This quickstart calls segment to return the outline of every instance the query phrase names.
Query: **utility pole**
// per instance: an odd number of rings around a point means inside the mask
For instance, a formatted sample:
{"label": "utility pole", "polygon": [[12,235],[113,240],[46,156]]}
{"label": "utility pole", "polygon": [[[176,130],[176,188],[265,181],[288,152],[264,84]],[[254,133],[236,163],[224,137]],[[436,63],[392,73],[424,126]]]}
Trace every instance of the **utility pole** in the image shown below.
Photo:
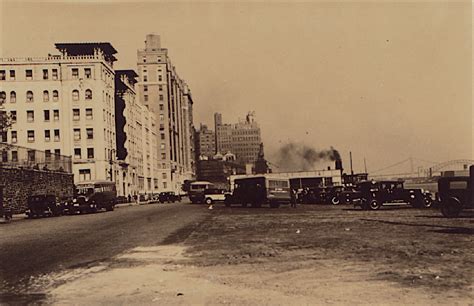
{"label": "utility pole", "polygon": [[353,170],[352,157],[352,153],[350,150],[350,163],[351,175],[355,174],[354,173]]}
{"label": "utility pole", "polygon": [[369,173],[367,171],[366,161],[366,158],[364,156],[364,165],[365,173]]}

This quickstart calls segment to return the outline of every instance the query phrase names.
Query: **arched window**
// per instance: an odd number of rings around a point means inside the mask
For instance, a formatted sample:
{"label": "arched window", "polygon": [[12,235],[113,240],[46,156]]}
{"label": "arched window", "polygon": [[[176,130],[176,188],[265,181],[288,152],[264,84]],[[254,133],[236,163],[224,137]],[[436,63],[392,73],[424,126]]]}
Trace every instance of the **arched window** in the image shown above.
{"label": "arched window", "polygon": [[16,93],[15,91],[11,91],[10,94],[10,101],[11,103],[15,103],[16,101]]}
{"label": "arched window", "polygon": [[78,101],[79,99],[79,91],[77,90],[73,90],[72,95],[72,100],[74,101]]}
{"label": "arched window", "polygon": [[26,97],[26,101],[29,102],[33,102],[34,96],[33,97],[33,92],[31,91],[27,91]]}
{"label": "arched window", "polygon": [[92,91],[89,89],[88,88],[85,92],[85,99],[87,100],[91,100],[92,98]]}
{"label": "arched window", "polygon": [[49,91],[45,90],[44,92],[43,90],[43,100],[44,102],[48,102],[49,100]]}
{"label": "arched window", "polygon": [[57,90],[53,90],[53,95],[52,93],[53,97],[53,101],[56,101],[54,102],[58,101],[59,97],[58,91]]}
{"label": "arched window", "polygon": [[2,91],[1,93],[0,91],[0,105],[2,105],[5,101],[6,103],[6,92]]}

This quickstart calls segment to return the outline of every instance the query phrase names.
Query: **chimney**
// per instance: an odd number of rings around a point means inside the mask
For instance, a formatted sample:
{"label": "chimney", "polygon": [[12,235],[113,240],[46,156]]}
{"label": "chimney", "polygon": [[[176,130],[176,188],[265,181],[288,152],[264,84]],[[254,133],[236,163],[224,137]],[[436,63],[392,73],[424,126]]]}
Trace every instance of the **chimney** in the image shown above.
{"label": "chimney", "polygon": [[342,166],[342,160],[336,160],[335,163],[335,169],[337,170],[341,170],[341,173],[343,169]]}

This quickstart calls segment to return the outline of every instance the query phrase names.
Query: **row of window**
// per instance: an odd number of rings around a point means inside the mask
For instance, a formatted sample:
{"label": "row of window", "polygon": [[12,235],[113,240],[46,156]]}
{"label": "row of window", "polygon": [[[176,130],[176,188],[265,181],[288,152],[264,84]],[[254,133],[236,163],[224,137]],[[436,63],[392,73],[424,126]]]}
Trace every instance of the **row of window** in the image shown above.
{"label": "row of window", "polygon": [[[31,69],[25,69],[25,80],[34,80],[33,70]],[[79,68],[72,68],[71,73],[72,79],[79,79]],[[42,69],[42,80],[49,80],[50,78],[49,69]],[[92,78],[92,73],[91,68],[84,68],[84,78],[88,79]],[[58,69],[51,69],[51,80],[58,80]],[[16,70],[9,70],[9,80],[16,80]],[[7,74],[6,70],[0,70],[0,81],[5,81]]]}
{"label": "row of window", "polygon": [[[74,158],[77,159],[82,159],[82,152],[81,148],[74,148]],[[94,157],[94,148],[87,148],[87,155],[86,155],[88,159],[93,159]]]}
{"label": "row of window", "polygon": [[[27,157],[29,162],[35,162],[36,158],[36,151],[34,150],[29,150],[27,153]],[[11,161],[14,162],[18,162],[18,151],[14,150],[12,150],[11,152],[10,150],[11,157]],[[52,159],[53,151],[51,150],[46,150],[45,153],[45,161],[49,161]],[[4,150],[3,152],[2,150],[2,162],[8,162],[8,151]],[[60,149],[55,149],[54,152],[55,160],[60,160],[61,158],[60,153]]]}
{"label": "row of window", "polygon": [[[143,86],[144,92],[148,92],[148,85],[145,85]],[[161,85],[158,85],[159,91],[163,91],[163,85],[159,84]]]}
{"label": "row of window", "polygon": [[[144,102],[148,102],[149,100],[149,96],[145,94],[144,97]],[[163,101],[164,99],[164,97],[161,93],[159,96],[159,101]],[[160,104],[160,106],[162,105],[164,104]],[[160,108],[160,110],[164,110],[162,109]]]}
{"label": "row of window", "polygon": [[[35,141],[35,130],[27,130],[27,141],[31,143]],[[10,143],[18,143],[18,132],[13,130],[9,132],[11,136]],[[53,129],[54,142],[60,142],[60,129]],[[44,130],[44,138],[45,142],[51,142],[51,130]],[[74,140],[76,141],[81,139],[81,129],[74,129],[73,132],[74,136]],[[93,139],[94,135],[93,128],[86,128],[86,135],[87,139]],[[1,142],[8,142],[8,138],[6,132],[0,134],[1,138]]]}
{"label": "row of window", "polygon": [[[34,102],[34,96],[33,91],[27,91],[26,94],[26,102]],[[80,99],[80,95],[78,90],[73,90],[72,93],[72,100],[75,101],[79,101]],[[10,94],[10,103],[16,103],[17,99],[17,94],[15,91],[11,91]],[[50,100],[50,94],[48,90],[44,90],[46,91],[43,91],[43,102],[49,102]],[[90,89],[86,89],[84,95],[85,100],[92,100],[92,92]],[[52,93],[52,100],[56,103],[59,99],[59,94],[57,90],[53,90]],[[2,103],[7,102],[6,97],[6,92],[2,91],[1,93],[0,91],[0,104]]]}

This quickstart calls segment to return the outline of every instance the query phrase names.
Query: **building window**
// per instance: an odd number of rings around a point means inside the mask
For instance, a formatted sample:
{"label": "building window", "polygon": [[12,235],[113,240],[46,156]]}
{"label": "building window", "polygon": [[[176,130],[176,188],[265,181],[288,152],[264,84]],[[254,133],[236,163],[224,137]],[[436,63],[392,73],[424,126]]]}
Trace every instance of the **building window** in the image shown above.
{"label": "building window", "polygon": [[164,119],[164,115],[162,114],[160,114],[159,117],[162,122]]}
{"label": "building window", "polygon": [[158,81],[162,81],[162,75],[158,75]]}
{"label": "building window", "polygon": [[1,93],[0,91],[0,105],[1,105],[6,102],[6,92],[2,91]]}
{"label": "building window", "polygon": [[0,140],[1,140],[0,142],[7,142],[7,133],[8,132],[4,131],[0,133]]}
{"label": "building window", "polygon": [[148,95],[144,95],[144,101],[147,102],[148,100]]}
{"label": "building window", "polygon": [[94,148],[87,148],[87,158],[89,159],[93,159],[94,157]]}
{"label": "building window", "polygon": [[17,112],[15,111],[11,111],[10,114],[11,121],[12,123],[16,123],[17,119]]}
{"label": "building window", "polygon": [[12,103],[16,103],[16,93],[15,91],[11,91],[10,94],[10,102]]}
{"label": "building window", "polygon": [[164,125],[165,124],[161,123],[159,128],[161,129],[159,130],[164,130]]}
{"label": "building window", "polygon": [[145,92],[149,91],[148,90],[148,86],[147,85],[143,85],[145,86],[143,87]]}
{"label": "building window", "polygon": [[164,111],[164,104],[159,104],[159,109],[160,111]]}
{"label": "building window", "polygon": [[84,71],[85,77],[86,79],[90,79],[91,77],[91,69],[89,68],[85,68]]}
{"label": "building window", "polygon": [[78,109],[73,109],[73,120],[75,121],[79,121],[80,119],[80,110]]}
{"label": "building window", "polygon": [[72,79],[78,79],[79,77],[79,69],[77,68],[72,68]]}
{"label": "building window", "polygon": [[10,70],[10,78],[11,80],[15,80],[16,77],[15,70]]}
{"label": "building window", "polygon": [[167,173],[162,173],[162,177],[163,179],[167,179]]}
{"label": "building window", "polygon": [[52,78],[53,80],[57,80],[58,78],[58,70],[56,69],[52,69]]}
{"label": "building window", "polygon": [[92,91],[89,89],[88,88],[85,92],[85,99],[87,100],[91,100],[92,98]]}
{"label": "building window", "polygon": [[44,102],[48,102],[49,100],[49,93],[46,89],[43,93],[43,100]]}
{"label": "building window", "polygon": [[93,128],[88,128],[86,129],[87,139],[93,139]]}
{"label": "building window", "polygon": [[51,140],[50,130],[46,130],[44,131],[45,141],[48,142]]}
{"label": "building window", "polygon": [[165,140],[165,134],[163,133],[161,133],[161,140]]}
{"label": "building window", "polygon": [[34,142],[35,138],[34,131],[32,130],[28,130],[27,133],[27,141],[30,142]]}
{"label": "building window", "polygon": [[160,84],[159,87],[159,91],[163,91],[163,85]]}
{"label": "building window", "polygon": [[13,143],[17,143],[17,131],[11,131],[11,142]]}
{"label": "building window", "polygon": [[27,91],[26,96],[26,101],[29,102],[33,102],[34,98],[33,92],[31,91]]}
{"label": "building window", "polygon": [[79,169],[79,181],[87,181],[91,180],[91,170],[89,169]]}
{"label": "building window", "polygon": [[29,150],[27,151],[28,161],[30,162],[34,162],[35,160],[35,150]]}
{"label": "building window", "polygon": [[165,160],[166,158],[166,153],[161,153],[162,160]]}
{"label": "building window", "polygon": [[8,162],[8,151],[4,150],[2,152],[2,162]]}
{"label": "building window", "polygon": [[27,122],[34,122],[34,111],[27,111]]}
{"label": "building window", "polygon": [[13,151],[11,152],[12,156],[11,154],[12,158],[12,162],[18,162],[18,153],[17,151]]}
{"label": "building window", "polygon": [[54,140],[55,142],[59,142],[60,140],[60,133],[59,129],[55,129],[54,132]]}
{"label": "building window", "polygon": [[32,80],[33,76],[33,74],[32,70],[27,70],[25,71],[26,77],[27,80]]}
{"label": "building window", "polygon": [[166,189],[167,187],[167,182],[163,182],[163,188]]}
{"label": "building window", "polygon": [[147,82],[147,77],[145,74],[143,77],[143,81],[146,82]]}
{"label": "building window", "polygon": [[46,161],[50,161],[51,159],[51,150],[45,150],[45,159]]}
{"label": "building window", "polygon": [[163,143],[161,143],[160,146],[161,149],[165,149],[165,144]]}
{"label": "building window", "polygon": [[4,70],[0,70],[0,81],[2,81],[6,80],[6,71]]}
{"label": "building window", "polygon": [[162,60],[161,56],[160,58],[159,56],[157,59],[158,62],[161,62]]}
{"label": "building window", "polygon": [[60,160],[61,156],[61,154],[60,149],[56,149],[54,150],[55,158],[56,160]]}
{"label": "building window", "polygon": [[143,57],[143,61],[145,64],[146,61],[146,57]]}
{"label": "building window", "polygon": [[49,76],[48,75],[48,70],[47,69],[43,69],[43,80],[48,80]]}
{"label": "building window", "polygon": [[77,159],[81,159],[81,149],[79,148],[74,148],[74,158]]}
{"label": "building window", "polygon": [[88,120],[92,120],[93,118],[93,112],[92,108],[86,108],[86,119]]}
{"label": "building window", "polygon": [[59,110],[53,110],[53,117],[54,121],[59,121]]}
{"label": "building window", "polygon": [[44,110],[44,121],[50,121],[50,111],[48,110]]}
{"label": "building window", "polygon": [[57,90],[53,90],[53,101],[56,102],[58,101],[59,95]]}
{"label": "building window", "polygon": [[80,129],[74,129],[73,132],[73,136],[75,141],[79,141],[81,138],[81,134]]}
{"label": "building window", "polygon": [[73,90],[72,93],[72,100],[74,101],[78,101],[79,99],[79,91],[77,90]]}
{"label": "building window", "polygon": [[162,101],[163,101],[164,98],[163,95],[160,94],[159,96],[159,100]]}

